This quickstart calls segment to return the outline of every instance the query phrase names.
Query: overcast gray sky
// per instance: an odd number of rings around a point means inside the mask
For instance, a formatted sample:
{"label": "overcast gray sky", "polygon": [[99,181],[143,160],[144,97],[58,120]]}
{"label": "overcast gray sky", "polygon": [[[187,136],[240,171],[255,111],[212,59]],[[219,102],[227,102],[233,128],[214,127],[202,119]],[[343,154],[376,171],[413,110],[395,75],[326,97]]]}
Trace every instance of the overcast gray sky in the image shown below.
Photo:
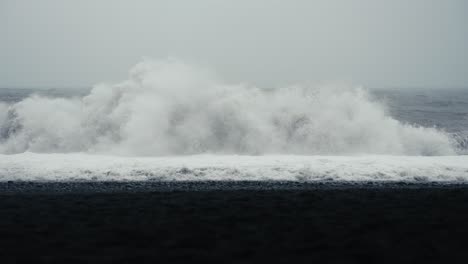
{"label": "overcast gray sky", "polygon": [[129,68],[143,57],[158,58],[175,57],[213,68],[227,80],[277,86],[291,83],[336,81],[373,87],[394,86],[468,86],[468,1],[462,0],[232,0],[155,0],[151,1],[135,0],[122,1],[114,0],[0,0],[0,86],[35,87],[89,86],[98,82],[126,79]]}

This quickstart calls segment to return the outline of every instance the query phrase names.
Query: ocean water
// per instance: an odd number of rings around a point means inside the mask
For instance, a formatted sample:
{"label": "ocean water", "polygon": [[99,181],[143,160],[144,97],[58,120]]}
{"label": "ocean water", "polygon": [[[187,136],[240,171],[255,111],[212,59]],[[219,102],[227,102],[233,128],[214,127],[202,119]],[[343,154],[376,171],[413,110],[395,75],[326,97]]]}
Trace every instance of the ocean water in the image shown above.
{"label": "ocean water", "polygon": [[460,154],[467,154],[468,144],[468,88],[464,89],[447,88],[441,87],[437,89],[417,88],[408,88],[402,87],[397,89],[378,89],[370,90],[377,98],[381,99],[387,106],[392,117],[402,122],[428,127],[435,127],[449,133],[454,140],[457,148]]}
{"label": "ocean water", "polygon": [[468,103],[468,89],[429,89],[419,88],[377,89],[338,85],[297,85],[279,88],[257,87],[246,84],[232,84],[224,82],[210,71],[175,60],[161,61],[144,61],[132,68],[128,80],[112,84],[100,84],[88,89],[0,89],[0,181],[20,180],[35,181],[107,181],[154,180],[175,181],[236,180],[323,181],[465,182],[468,178]]}

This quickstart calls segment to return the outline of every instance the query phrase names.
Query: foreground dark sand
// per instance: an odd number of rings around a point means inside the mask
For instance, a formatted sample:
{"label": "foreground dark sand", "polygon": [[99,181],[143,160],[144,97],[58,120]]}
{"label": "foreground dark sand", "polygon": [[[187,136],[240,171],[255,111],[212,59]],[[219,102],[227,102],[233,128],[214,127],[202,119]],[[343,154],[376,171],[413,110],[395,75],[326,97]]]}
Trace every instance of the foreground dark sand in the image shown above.
{"label": "foreground dark sand", "polygon": [[116,262],[133,263],[182,262],[201,260],[215,260],[221,262],[247,262],[266,261],[296,263],[310,263],[310,261],[359,263],[366,262],[389,263],[454,262],[466,263],[468,256],[468,185],[441,186],[428,184],[422,185],[389,184],[385,185],[347,185],[282,183],[30,183],[0,183],[0,263],[31,262],[66,263],[85,262],[112,263]]}

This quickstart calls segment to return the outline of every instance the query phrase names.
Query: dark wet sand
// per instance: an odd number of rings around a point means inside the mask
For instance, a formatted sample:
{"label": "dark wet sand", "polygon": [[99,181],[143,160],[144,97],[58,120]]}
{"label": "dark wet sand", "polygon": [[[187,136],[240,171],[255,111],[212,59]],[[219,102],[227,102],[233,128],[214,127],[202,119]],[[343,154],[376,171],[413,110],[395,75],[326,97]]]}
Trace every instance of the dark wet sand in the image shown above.
{"label": "dark wet sand", "polygon": [[0,263],[30,262],[65,263],[84,262],[107,263],[147,263],[175,262],[184,263],[200,260],[213,260],[224,263],[240,263],[266,261],[288,263],[311,263],[314,259],[321,262],[352,263],[431,263],[466,262],[468,256],[468,185],[452,185],[442,186],[434,184],[415,185],[399,184],[374,185],[275,183],[66,183],[59,184],[43,183],[13,183],[0,183]]}

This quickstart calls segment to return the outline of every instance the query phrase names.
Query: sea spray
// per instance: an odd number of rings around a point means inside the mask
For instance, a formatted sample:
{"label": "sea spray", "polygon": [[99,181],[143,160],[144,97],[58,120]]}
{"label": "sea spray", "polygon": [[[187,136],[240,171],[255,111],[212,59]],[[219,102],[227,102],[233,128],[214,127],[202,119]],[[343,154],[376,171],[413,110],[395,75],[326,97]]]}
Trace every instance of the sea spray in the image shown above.
{"label": "sea spray", "polygon": [[94,87],[89,94],[81,98],[50,98],[42,96],[33,96],[9,105],[0,105],[0,153],[8,154],[28,151],[44,153],[84,152],[139,156],[160,156],[208,153],[217,154],[255,154],[347,155],[356,154],[431,155],[451,155],[455,153],[450,137],[445,133],[434,128],[428,128],[401,123],[389,116],[381,103],[371,98],[366,90],[358,87],[326,86],[321,87],[297,86],[274,89],[264,89],[243,84],[228,84],[219,80],[210,71],[172,59],[159,61],[143,61],[132,69],[128,80],[115,84],[101,84]]}

